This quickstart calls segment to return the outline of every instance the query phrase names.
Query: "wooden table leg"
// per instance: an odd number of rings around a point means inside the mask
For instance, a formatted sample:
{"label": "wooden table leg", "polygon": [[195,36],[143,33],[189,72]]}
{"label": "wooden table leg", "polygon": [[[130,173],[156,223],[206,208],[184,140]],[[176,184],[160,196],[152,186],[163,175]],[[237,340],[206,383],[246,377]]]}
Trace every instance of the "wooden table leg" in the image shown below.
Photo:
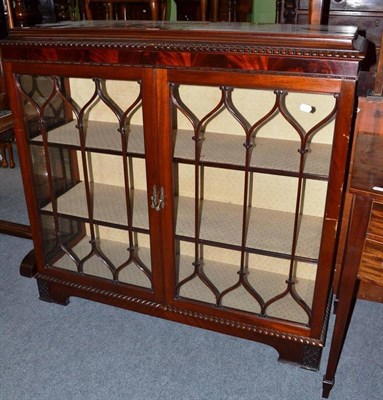
{"label": "wooden table leg", "polygon": [[322,398],[328,398],[335,381],[335,376],[344,342],[346,337],[349,323],[351,318],[356,295],[356,290],[358,283],[358,271],[369,220],[372,202],[370,198],[364,196],[356,195],[353,202],[352,211],[343,265],[343,271],[340,283],[339,299],[337,307],[335,324],[328,361],[326,372],[323,379],[323,387]]}

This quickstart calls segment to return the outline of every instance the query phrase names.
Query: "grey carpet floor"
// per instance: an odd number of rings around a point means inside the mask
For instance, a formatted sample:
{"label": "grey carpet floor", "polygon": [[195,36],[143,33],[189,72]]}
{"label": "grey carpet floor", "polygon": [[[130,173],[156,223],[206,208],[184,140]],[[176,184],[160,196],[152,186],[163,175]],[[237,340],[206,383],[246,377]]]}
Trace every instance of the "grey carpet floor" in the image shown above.
{"label": "grey carpet floor", "polygon": [[0,220],[9,221],[22,224],[29,224],[29,222],[23,188],[21,178],[18,156],[16,151],[14,151],[15,162],[16,164],[15,168],[4,168],[0,167]]}
{"label": "grey carpet floor", "polygon": [[[0,234],[0,400],[123,400],[309,400],[321,398],[322,377],[325,370],[334,318],[330,319],[328,344],[323,353],[321,371],[313,372],[277,362],[276,350],[264,345],[147,316],[76,298],[66,307],[39,301],[35,280],[21,277],[18,271],[21,260],[32,247],[30,241]],[[383,304],[358,301],[340,363],[335,385],[330,397],[334,400],[381,400],[383,391]],[[13,170],[15,177],[9,183],[9,170],[0,169],[0,218],[9,214],[20,223],[27,223],[24,199],[11,200],[10,186],[17,185],[17,170]]]}

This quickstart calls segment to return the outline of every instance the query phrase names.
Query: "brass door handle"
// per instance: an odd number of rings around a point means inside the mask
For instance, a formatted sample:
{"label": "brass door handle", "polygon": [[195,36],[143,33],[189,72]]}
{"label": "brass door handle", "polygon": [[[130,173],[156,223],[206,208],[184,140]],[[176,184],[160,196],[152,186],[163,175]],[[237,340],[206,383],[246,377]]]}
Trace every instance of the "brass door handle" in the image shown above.
{"label": "brass door handle", "polygon": [[158,191],[156,185],[154,185],[153,188],[151,199],[151,208],[155,210],[155,211],[159,211],[164,208],[165,204],[164,197],[164,189],[162,186]]}

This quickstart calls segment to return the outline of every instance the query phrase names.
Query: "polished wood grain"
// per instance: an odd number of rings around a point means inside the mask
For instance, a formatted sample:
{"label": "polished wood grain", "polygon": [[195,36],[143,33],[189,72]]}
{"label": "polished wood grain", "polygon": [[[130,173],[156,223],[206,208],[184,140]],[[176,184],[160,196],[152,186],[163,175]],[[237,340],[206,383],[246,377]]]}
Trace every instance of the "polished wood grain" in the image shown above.
{"label": "polished wood grain", "polygon": [[0,220],[0,233],[19,237],[27,239],[32,239],[31,231],[30,230],[30,226],[9,221],[4,220]]}
{"label": "polished wood grain", "polygon": [[383,239],[383,204],[378,202],[374,202],[372,207],[369,225],[368,229],[368,233],[372,235],[376,235],[382,237]]}
{"label": "polished wood grain", "polygon": [[[366,97],[366,93],[373,93],[374,84],[373,75],[370,73],[363,73],[360,83],[360,88],[362,95],[359,99],[358,111],[355,128],[353,152],[351,159],[349,189],[346,195],[346,202],[347,208],[344,219],[342,222],[342,230],[339,250],[337,260],[337,265],[334,282],[334,286],[338,294],[336,301],[336,305],[339,298],[339,283],[342,273],[342,260],[346,245],[346,236],[348,229],[348,216],[350,213],[350,205],[352,201],[353,193],[363,193],[369,196],[373,194],[379,197],[379,191],[372,188],[382,186],[382,169],[383,161],[381,157],[382,151],[383,119],[383,111],[381,99],[375,96]],[[367,300],[383,302],[383,287],[362,280],[359,286],[358,297]]]}
{"label": "polished wood grain", "polygon": [[383,242],[366,239],[364,246],[363,253],[360,264],[359,269],[359,275],[360,279],[373,284],[383,286]]}
{"label": "polished wood grain", "polygon": [[[383,186],[383,136],[375,131],[373,133],[367,132],[359,132],[356,141],[355,149],[354,153],[352,174],[351,181],[351,187],[354,189],[367,190],[372,190]],[[376,109],[376,115],[380,115],[381,112],[373,102],[368,105],[367,104],[363,105],[370,108],[372,113]]]}
{"label": "polished wood grain", "polygon": [[[347,197],[352,203],[351,207],[349,224],[345,224],[348,234],[341,247],[344,253],[338,286],[336,305],[336,319],[326,372],[323,382],[323,397],[328,397],[335,381],[335,376],[350,321],[360,282],[362,283],[360,295],[367,299],[382,301],[383,273],[383,214],[382,165],[383,161],[381,154],[383,149],[381,144],[383,132],[383,102],[381,97],[374,95],[375,91],[371,90],[359,98],[358,103],[356,122],[354,129],[354,140],[351,158],[349,187]],[[368,80],[369,84],[361,85],[363,89],[374,87],[373,81]],[[383,54],[380,54],[379,66],[383,61]]]}
{"label": "polished wood grain", "polygon": [[[24,274],[36,274],[40,295],[43,300],[66,304],[70,296],[77,296],[203,328],[257,341],[272,346],[278,351],[280,359],[313,370],[318,369],[325,338],[332,294],[331,283],[342,209],[356,86],[360,61],[364,58],[365,43],[355,28],[274,25],[183,23],[85,21],[81,22],[31,28],[27,30],[14,29],[7,40],[1,43],[11,107],[15,117],[15,126],[36,258],[35,267],[23,267]],[[177,85],[191,85],[208,86],[224,92],[227,87],[254,90],[268,90],[281,102],[282,91],[327,95],[334,101],[334,138],[328,178],[321,175],[319,179],[329,179],[319,253],[317,257],[317,274],[308,324],[282,317],[266,317],[261,314],[181,297],[177,292],[178,264],[176,224],[177,208],[177,161],[174,157],[174,132],[177,128],[173,112],[175,107],[173,87]],[[99,221],[94,213],[91,192],[96,185],[90,185],[87,179],[86,147],[84,137],[77,144],[41,142],[38,135],[32,139],[28,137],[22,105],[29,94],[19,94],[17,75],[47,76],[58,85],[55,76],[63,77],[63,97],[70,94],[69,82],[72,77],[83,78],[96,83],[100,93],[100,80],[128,80],[140,83],[143,113],[144,152],[140,152],[140,160],[144,159],[146,172],[148,224],[144,229],[149,235],[152,259],[152,284],[149,289],[47,265],[63,253],[62,247],[47,258],[46,237],[58,230],[59,218],[69,217],[54,210],[58,202],[47,200],[55,198],[55,185],[45,184],[46,200],[35,183],[37,173],[33,171],[34,162],[52,149],[72,152],[79,151],[78,162],[69,160],[73,174],[68,191],[78,182],[80,166],[84,175],[85,189],[84,201],[89,214],[69,215],[77,224],[100,222],[109,228],[122,227],[131,230],[126,221]],[[153,206],[153,194],[162,187],[164,208]],[[69,124],[72,118],[68,101],[65,111],[64,122]],[[42,217],[49,215],[57,219],[46,228]],[[84,237],[84,229],[80,230],[70,243],[75,243]],[[125,160],[123,171],[127,171],[126,150],[117,155]],[[306,178],[301,167],[296,175],[302,180]],[[297,219],[291,234],[296,236],[299,223]],[[31,154],[31,146],[38,146],[42,151]],[[219,243],[225,250],[232,250],[232,245]],[[287,171],[266,171],[277,176]],[[52,176],[49,163],[45,163],[48,176]],[[197,246],[205,240],[201,235],[197,237]],[[294,246],[292,258],[299,256]],[[244,223],[241,230],[243,238],[246,230]],[[214,169],[221,166],[213,159]],[[244,171],[250,172],[248,160]],[[192,230],[199,225],[194,219]],[[126,172],[124,184],[129,187]],[[90,148],[102,153],[103,148]],[[295,283],[290,279],[290,292]],[[94,249],[96,242],[93,234],[92,243]],[[241,120],[236,110],[230,110]],[[245,247],[240,237],[241,251]],[[198,159],[193,166],[199,169]],[[44,199],[43,209],[38,203]],[[63,235],[56,235],[56,243]],[[227,162],[224,168],[231,169]]]}
{"label": "polished wood grain", "polygon": [[353,192],[357,190],[372,191],[374,187],[379,187],[383,185],[382,175],[383,157],[382,159],[383,147],[383,113],[382,104],[380,100],[373,97],[360,97],[358,107],[359,111],[355,129],[356,134],[352,160],[351,163],[351,174],[350,191]]}
{"label": "polished wood grain", "polygon": [[368,225],[369,216],[371,208],[371,199],[361,195],[356,195],[353,201],[353,210],[350,221],[350,226],[348,234],[347,249],[343,262],[347,267],[347,271],[343,271],[340,287],[339,301],[336,311],[336,319],[326,372],[323,378],[323,391],[322,396],[327,399],[335,382],[335,375],[340,358],[348,326],[351,316],[357,288],[357,276],[362,253],[363,246]]}
{"label": "polished wood grain", "polygon": [[309,23],[312,24],[321,24],[322,20],[323,11],[325,0],[309,0]]}
{"label": "polished wood grain", "polygon": [[[119,24],[100,21],[86,21],[60,24],[59,36],[54,26],[44,26],[28,29],[28,44],[22,40],[26,30],[12,30],[12,39],[4,43],[3,52],[4,58],[34,61],[34,66],[40,61],[62,64],[70,61],[91,64],[115,64],[142,67],[148,65],[164,68],[214,69],[218,71],[229,68],[231,71],[268,72],[286,71],[298,75],[326,75],[340,77],[352,77],[358,74],[358,60],[364,58],[365,42],[360,38],[356,41],[356,28],[316,28],[300,25],[288,26],[239,24],[234,26],[226,23],[212,24],[175,23],[167,22],[159,24],[151,23],[123,21]],[[81,34],[82,41],[72,41]],[[300,49],[304,42],[304,50]],[[112,42],[118,42],[118,47]],[[229,67],[222,68],[223,64]],[[317,62],[318,57],[322,62]]]}
{"label": "polished wood grain", "polygon": [[362,281],[383,287],[383,203],[376,202],[374,201],[372,205],[367,233],[359,269],[359,277]]}
{"label": "polished wood grain", "polygon": [[[326,26],[322,27],[302,25],[254,24],[242,22],[235,24],[227,22],[213,23],[207,22],[157,21],[66,21],[59,24],[47,24],[31,27],[27,30],[20,28],[13,28],[10,37],[14,39],[20,38],[37,39],[78,39],[78,34],[81,33],[81,39],[95,40],[100,39],[107,40],[130,39],[143,40],[150,38],[154,43],[171,38],[176,44],[184,40],[184,45],[190,44],[196,40],[204,40],[204,44],[211,43],[221,44],[217,39],[221,39],[222,43],[226,45],[236,43],[243,45],[260,43],[265,46],[274,44],[278,49],[295,44],[301,51],[307,48],[325,49],[331,51],[345,49],[354,50],[353,41],[358,37],[358,29],[354,26]],[[360,49],[358,43],[354,43],[356,51],[354,55],[358,56]],[[72,43],[74,45],[82,42],[79,41]],[[302,52],[301,57],[306,54]]]}

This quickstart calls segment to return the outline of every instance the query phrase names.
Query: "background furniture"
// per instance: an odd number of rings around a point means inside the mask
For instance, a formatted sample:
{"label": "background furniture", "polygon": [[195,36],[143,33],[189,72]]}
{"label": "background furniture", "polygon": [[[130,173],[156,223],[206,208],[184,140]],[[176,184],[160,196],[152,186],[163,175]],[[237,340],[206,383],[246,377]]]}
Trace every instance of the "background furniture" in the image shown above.
{"label": "background furniture", "polygon": [[[381,0],[331,0],[311,1],[312,5],[310,4],[310,0],[285,0],[280,2],[282,10],[280,14],[284,23],[294,23],[305,24],[309,22],[314,23],[321,22],[325,24],[336,25],[351,25],[358,26],[361,31],[366,37],[370,41],[375,45],[376,53],[376,60],[378,59],[380,48],[380,39],[383,33],[383,6]],[[315,19],[312,13],[309,9],[310,6],[322,10],[318,13],[319,17]]]}
{"label": "background furniture", "polygon": [[[277,21],[280,23],[286,23],[290,24],[299,23],[305,23],[318,24],[325,23],[325,16],[327,13],[329,6],[329,2],[332,0],[276,0],[276,9]],[[305,15],[305,21],[299,18],[300,14]]]}
{"label": "background furniture", "polygon": [[[135,19],[141,20],[150,19],[155,21],[158,20],[166,20],[167,4],[167,0],[111,0],[107,1],[103,0],[84,0],[85,8],[85,15],[87,20],[98,19],[122,20]],[[102,5],[102,7],[97,7],[94,11],[93,7],[96,5]]]}
{"label": "background furniture", "polygon": [[365,282],[383,288],[383,55],[382,53],[379,62],[374,86],[369,88],[367,83],[365,93],[359,97],[357,118],[354,133],[354,140],[352,159],[350,169],[349,187],[348,191],[352,197],[351,212],[339,287],[338,301],[336,308],[336,319],[327,368],[323,383],[323,396],[327,398],[334,384],[336,371],[352,314],[359,282]]}
{"label": "background furniture", "polygon": [[38,0],[17,0],[13,2],[12,0],[5,0],[7,8],[7,12],[8,24],[9,28],[20,27],[24,27],[40,23],[42,22],[42,16],[38,7]]}
{"label": "background furniture", "polygon": [[[381,44],[381,40],[383,33],[383,13],[382,2],[379,0],[368,0],[363,2],[355,0],[324,0],[319,2],[306,0],[291,1],[287,0],[279,2],[281,11],[279,20],[288,23],[306,23],[313,19],[310,8],[322,6],[322,10],[319,21],[326,24],[343,25],[352,25],[359,26],[363,35],[371,42],[376,51],[369,52],[369,58],[373,58],[373,52],[377,61],[379,59]],[[341,233],[339,250],[337,258],[334,280],[334,287],[337,292],[342,268],[343,258],[351,210],[352,196],[346,193],[342,224],[343,227]],[[375,301],[383,302],[383,288],[366,281],[361,281],[359,288],[358,297],[363,299]],[[372,60],[365,65],[373,72],[377,70],[377,64]],[[361,85],[365,85],[363,82],[367,76],[363,77]]]}
{"label": "background furniture", "polygon": [[[0,150],[2,157],[1,167],[8,167],[8,158],[9,160],[9,166],[14,167],[15,165],[12,146],[14,142],[15,138],[13,130],[13,119],[12,114],[9,108],[6,86],[3,73],[1,51],[0,49]],[[20,237],[31,239],[30,227],[27,225],[0,219],[0,233],[3,233]],[[0,2],[0,29],[1,39],[5,37],[8,32],[6,15],[3,2]]]}
{"label": "background furniture", "polygon": [[15,164],[13,154],[12,145],[14,141],[14,135],[12,130],[13,124],[12,116],[10,111],[2,109],[0,112],[0,153],[2,158],[0,163],[1,167],[6,168],[9,166],[10,168],[14,168]]}
{"label": "background furniture", "polygon": [[[13,121],[11,113],[9,109],[4,77],[1,60],[1,50],[0,52],[0,153],[2,158],[0,163],[0,167],[7,168],[9,165],[12,169],[15,166],[14,161],[12,147],[12,143],[14,142],[13,125]],[[7,34],[7,28],[3,2],[0,0],[0,38],[4,38]]]}
{"label": "background furniture", "polygon": [[182,21],[195,21],[199,20],[206,21],[212,21],[249,22],[251,16],[253,3],[252,0],[242,0],[240,1],[230,0],[175,0],[177,7],[177,20]]}
{"label": "background furniture", "polygon": [[41,299],[67,305],[70,296],[77,296],[273,345],[282,360],[317,370],[324,342],[331,299],[331,277],[337,237],[358,66],[363,57],[364,40],[353,30],[308,30],[301,26],[271,26],[257,31],[257,26],[243,28],[229,24],[216,32],[211,24],[194,29],[196,25],[164,23],[163,28],[155,31],[129,23],[89,23],[68,23],[57,30],[53,26],[13,30],[3,46],[4,66],[9,85],[35,251],[37,264],[24,262],[20,273],[36,277]]}

